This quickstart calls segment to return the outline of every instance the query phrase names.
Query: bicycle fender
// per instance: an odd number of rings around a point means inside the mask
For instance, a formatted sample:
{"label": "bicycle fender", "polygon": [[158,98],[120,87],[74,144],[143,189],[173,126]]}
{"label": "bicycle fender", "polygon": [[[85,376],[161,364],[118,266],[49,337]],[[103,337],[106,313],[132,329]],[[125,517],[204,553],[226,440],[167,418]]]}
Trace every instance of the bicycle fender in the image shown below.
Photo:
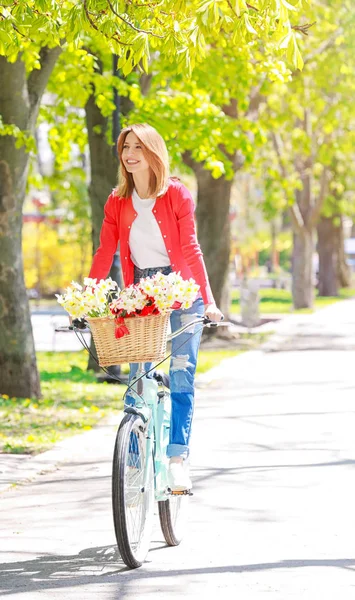
{"label": "bicycle fender", "polygon": [[129,414],[134,414],[142,418],[143,422],[147,423],[150,417],[151,413],[151,412],[148,408],[144,407],[139,408],[139,409],[134,406],[128,406],[124,408],[124,413]]}

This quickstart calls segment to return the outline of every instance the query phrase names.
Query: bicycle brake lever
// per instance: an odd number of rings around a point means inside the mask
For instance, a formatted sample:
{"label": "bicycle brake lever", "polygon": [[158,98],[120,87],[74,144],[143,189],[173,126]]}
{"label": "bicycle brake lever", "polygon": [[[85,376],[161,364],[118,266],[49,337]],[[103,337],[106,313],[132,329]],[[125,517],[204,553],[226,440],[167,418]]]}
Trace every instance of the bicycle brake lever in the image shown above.
{"label": "bicycle brake lever", "polygon": [[87,322],[84,320],[83,320],[76,318],[77,319],[73,319],[72,326],[69,328],[74,329],[86,329],[88,326]]}
{"label": "bicycle brake lever", "polygon": [[[212,321],[209,317],[205,316],[203,318],[203,324],[211,328],[215,328],[218,327],[219,323],[219,322]],[[225,318],[223,317],[222,317],[221,321]]]}

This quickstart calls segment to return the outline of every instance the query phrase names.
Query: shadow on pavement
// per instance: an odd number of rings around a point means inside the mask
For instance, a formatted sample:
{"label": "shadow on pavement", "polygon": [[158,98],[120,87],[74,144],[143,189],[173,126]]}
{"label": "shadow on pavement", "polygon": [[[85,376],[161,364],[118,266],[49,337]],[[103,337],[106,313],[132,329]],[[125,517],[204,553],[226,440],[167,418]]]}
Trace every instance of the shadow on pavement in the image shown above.
{"label": "shadow on pavement", "polygon": [[[355,566],[355,558],[321,559],[287,559],[276,562],[192,568],[166,570],[140,569],[130,571],[120,560],[115,546],[83,549],[78,555],[58,555],[42,556],[32,560],[22,561],[0,565],[0,589],[2,598],[17,593],[50,589],[55,590],[84,585],[109,583],[120,584],[120,598],[131,596],[132,590],[125,590],[126,585],[135,580],[147,578],[151,580],[159,577],[180,578],[186,575],[192,576],[231,573],[242,573],[280,569],[287,569],[317,567],[329,567],[353,570]],[[124,578],[118,581],[117,576],[125,574]],[[156,590],[160,588],[158,581]]]}
{"label": "shadow on pavement", "polygon": [[355,460],[351,459],[346,459],[337,461],[313,463],[277,464],[271,464],[251,465],[234,467],[218,468],[201,468],[195,467],[195,470],[201,473],[206,472],[206,475],[203,474],[199,475],[195,475],[193,479],[194,483],[194,488],[196,488],[204,481],[208,481],[215,478],[227,475],[232,475],[237,473],[257,470],[264,471],[268,471],[274,469],[315,468],[324,467],[355,466]]}
{"label": "shadow on pavement", "polygon": [[101,581],[109,581],[114,575],[129,570],[120,558],[116,545],[84,549],[77,555],[52,555],[40,556],[32,560],[9,562],[0,565],[0,593],[2,597],[23,591],[27,593],[31,591],[62,588],[84,585]]}

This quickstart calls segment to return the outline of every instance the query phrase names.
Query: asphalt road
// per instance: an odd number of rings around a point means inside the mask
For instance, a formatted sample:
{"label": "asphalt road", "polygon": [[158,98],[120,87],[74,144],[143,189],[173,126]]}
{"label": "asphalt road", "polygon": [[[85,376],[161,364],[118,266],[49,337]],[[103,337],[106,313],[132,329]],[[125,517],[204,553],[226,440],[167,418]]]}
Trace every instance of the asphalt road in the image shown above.
{"label": "asphalt road", "polygon": [[77,439],[56,470],[37,476],[29,483],[7,490],[0,495],[1,550],[0,595],[15,600],[81,600],[95,598],[102,600],[216,597],[222,599],[254,600],[325,599],[353,600],[355,596],[354,485],[355,449],[354,423],[355,379],[355,301],[348,301],[289,322],[263,350],[250,352],[232,359],[209,376],[198,390],[192,447],[194,495],[191,501],[189,532],[179,548],[166,548],[157,520],[151,550],[143,567],[134,571],[127,570],[117,555],[113,531],[110,500],[110,472],[114,427],[102,427]]}

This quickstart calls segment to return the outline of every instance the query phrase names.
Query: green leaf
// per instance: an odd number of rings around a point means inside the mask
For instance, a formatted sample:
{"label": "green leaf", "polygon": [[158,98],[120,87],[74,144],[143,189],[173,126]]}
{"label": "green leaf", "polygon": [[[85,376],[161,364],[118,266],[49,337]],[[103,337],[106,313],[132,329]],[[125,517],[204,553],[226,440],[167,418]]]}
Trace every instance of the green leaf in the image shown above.
{"label": "green leaf", "polygon": [[251,24],[249,19],[248,14],[245,13],[244,16],[245,25],[248,32],[254,35],[258,35],[256,31]]}
{"label": "green leaf", "polygon": [[304,61],[303,60],[296,41],[295,35],[293,35],[294,52],[293,53],[293,63],[296,68],[300,70],[302,70],[304,65]]}
{"label": "green leaf", "polygon": [[281,0],[281,2],[288,10],[295,11],[297,10],[295,6],[294,6],[288,2],[286,1],[288,0]]}

